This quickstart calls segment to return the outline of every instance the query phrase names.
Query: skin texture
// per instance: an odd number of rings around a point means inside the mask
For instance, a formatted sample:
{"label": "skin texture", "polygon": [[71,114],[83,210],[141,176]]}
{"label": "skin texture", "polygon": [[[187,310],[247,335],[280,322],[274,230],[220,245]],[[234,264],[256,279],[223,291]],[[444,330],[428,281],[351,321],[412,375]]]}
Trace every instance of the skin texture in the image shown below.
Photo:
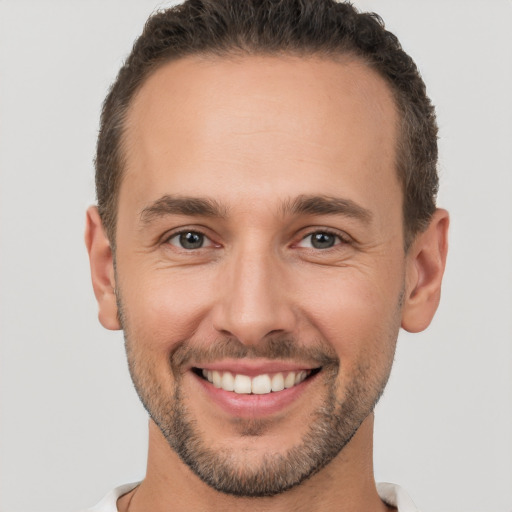
{"label": "skin texture", "polygon": [[[372,465],[373,407],[388,379],[399,327],[415,332],[427,328],[437,308],[446,256],[448,217],[444,210],[437,210],[428,229],[417,237],[406,255],[403,249],[402,192],[395,171],[397,115],[390,90],[381,78],[359,61],[261,57],[230,59],[191,57],[163,65],[147,80],[130,106],[125,137],[126,169],[119,196],[116,265],[95,207],[89,209],[86,236],[100,321],[108,329],[124,328],[131,374],[142,401],[151,413],[148,470],[142,486],[118,501],[119,510],[253,510],[385,510],[375,490]],[[238,414],[220,407],[191,368],[220,363],[234,368],[242,358],[257,374],[276,361],[308,368],[322,368],[314,379],[307,380],[295,398],[271,413],[263,413],[256,404]],[[217,469],[232,468],[241,483],[250,481],[251,475],[272,473],[272,462],[313,445],[320,450],[332,437],[336,440],[322,456],[324,463],[302,471],[294,467],[287,485],[299,484],[271,497],[248,498],[220,492],[196,467],[193,472],[180,458],[175,432],[187,425],[185,439],[193,438]],[[184,231],[204,234],[204,246],[192,250],[181,247],[178,233]],[[330,233],[333,247],[314,248],[311,234]],[[179,198],[197,198],[195,211],[184,211]],[[327,429],[328,436],[311,431],[315,425]]]}

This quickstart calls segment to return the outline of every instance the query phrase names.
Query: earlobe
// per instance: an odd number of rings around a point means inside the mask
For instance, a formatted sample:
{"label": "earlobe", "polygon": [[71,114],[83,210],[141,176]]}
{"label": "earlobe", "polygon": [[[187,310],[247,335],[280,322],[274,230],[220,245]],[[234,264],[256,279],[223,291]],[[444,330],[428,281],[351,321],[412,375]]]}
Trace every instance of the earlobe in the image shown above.
{"label": "earlobe", "polygon": [[101,324],[106,328],[112,330],[117,330],[121,329],[118,317],[118,313],[115,292],[115,280],[112,250],[109,241],[104,232],[103,227],[97,208],[93,206],[87,210],[86,220],[85,241],[89,256],[92,282],[93,287],[99,309],[98,316]]}
{"label": "earlobe", "polygon": [[442,279],[446,263],[448,243],[448,236],[449,216],[447,210],[437,209],[433,216],[427,229],[418,234],[407,254],[406,281],[404,301],[402,313],[402,327],[409,332],[420,332],[428,327],[439,305]]}

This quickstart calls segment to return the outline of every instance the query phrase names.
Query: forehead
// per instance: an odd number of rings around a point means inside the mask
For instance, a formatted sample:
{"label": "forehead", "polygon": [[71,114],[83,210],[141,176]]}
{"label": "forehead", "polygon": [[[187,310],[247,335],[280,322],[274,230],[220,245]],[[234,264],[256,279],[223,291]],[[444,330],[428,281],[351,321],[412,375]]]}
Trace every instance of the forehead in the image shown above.
{"label": "forehead", "polygon": [[[291,196],[307,193],[322,193],[339,183],[349,195],[356,196],[371,183],[374,196],[382,195],[383,187],[398,184],[395,169],[397,114],[391,91],[383,79],[360,60],[347,58],[343,59],[255,56],[228,58],[193,56],[164,64],[148,78],[133,100],[127,116],[124,143],[126,167],[120,195],[120,203],[126,189],[137,190],[138,197],[153,201],[166,192],[197,196],[198,190],[238,191],[241,198],[268,198],[281,187]],[[351,197],[356,200],[372,202],[367,189],[365,198]]]}

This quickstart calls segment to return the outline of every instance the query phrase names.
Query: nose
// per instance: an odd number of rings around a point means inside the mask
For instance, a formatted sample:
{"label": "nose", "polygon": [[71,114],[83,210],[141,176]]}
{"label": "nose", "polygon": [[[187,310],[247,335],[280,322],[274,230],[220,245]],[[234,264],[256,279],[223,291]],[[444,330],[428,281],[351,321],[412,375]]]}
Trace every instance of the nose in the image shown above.
{"label": "nose", "polygon": [[214,309],[213,320],[214,328],[221,334],[235,337],[242,343],[246,345],[254,345],[270,335],[291,333],[295,329],[296,317],[290,296],[290,284],[286,276],[287,272],[279,258],[270,251],[252,251],[248,249],[233,254],[222,273],[222,281],[219,285],[219,299]]}

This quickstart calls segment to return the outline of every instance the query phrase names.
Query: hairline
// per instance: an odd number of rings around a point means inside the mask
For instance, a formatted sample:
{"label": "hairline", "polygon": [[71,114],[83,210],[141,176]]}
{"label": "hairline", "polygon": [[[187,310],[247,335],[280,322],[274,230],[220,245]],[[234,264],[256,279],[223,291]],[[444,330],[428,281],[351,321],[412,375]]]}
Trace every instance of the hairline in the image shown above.
{"label": "hairline", "polygon": [[337,49],[332,51],[310,50],[301,48],[293,49],[278,49],[274,51],[267,49],[242,48],[233,46],[225,48],[212,48],[204,50],[185,50],[154,61],[145,71],[131,94],[127,105],[122,112],[120,128],[115,153],[118,170],[115,187],[110,210],[111,217],[109,226],[105,226],[111,247],[115,255],[120,192],[126,172],[127,163],[126,134],[128,127],[127,120],[142,89],[149,79],[163,67],[174,62],[191,58],[196,58],[214,61],[216,59],[236,61],[254,57],[295,58],[302,59],[319,59],[344,64],[358,62],[381,78],[386,85],[391,95],[396,114],[397,124],[395,128],[396,138],[394,146],[394,167],[402,192],[402,227],[404,252],[407,253],[416,236],[428,226],[432,213],[423,226],[418,227],[408,226],[406,213],[407,199],[407,169],[403,168],[407,163],[408,158],[406,154],[408,149],[406,112],[402,105],[408,102],[400,101],[403,94],[383,72],[364,55],[359,53],[352,49]]}

